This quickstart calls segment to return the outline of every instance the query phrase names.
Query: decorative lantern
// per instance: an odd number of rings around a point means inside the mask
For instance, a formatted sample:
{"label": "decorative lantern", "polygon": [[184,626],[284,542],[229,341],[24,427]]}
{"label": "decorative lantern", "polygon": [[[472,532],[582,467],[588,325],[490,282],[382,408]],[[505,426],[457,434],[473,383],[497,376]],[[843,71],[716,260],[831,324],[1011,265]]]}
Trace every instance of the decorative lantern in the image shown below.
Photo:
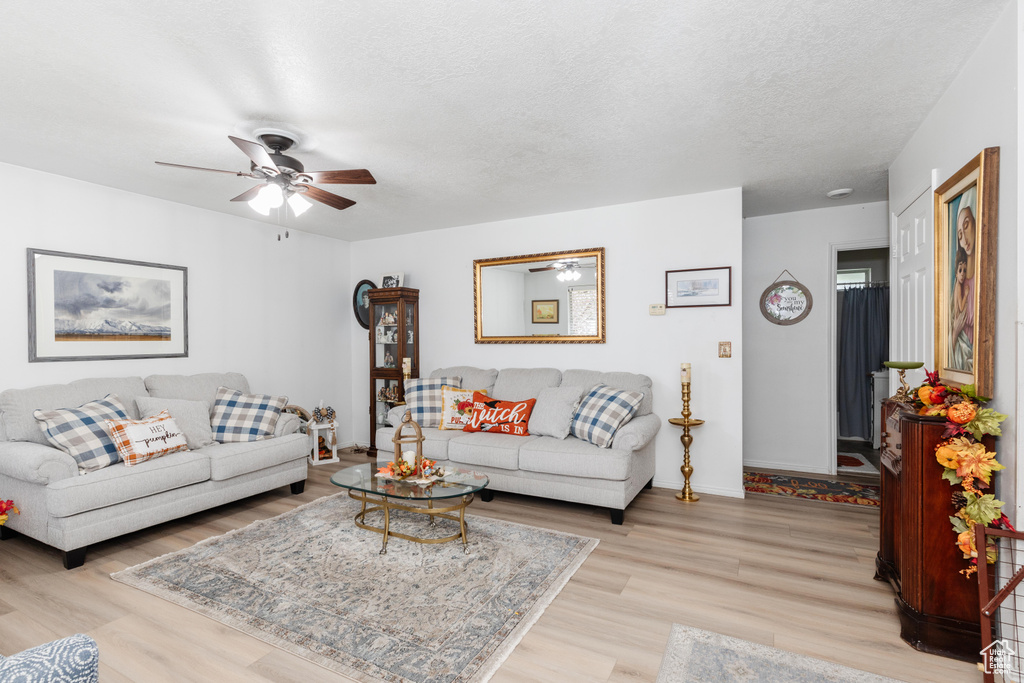
{"label": "decorative lantern", "polygon": [[[411,417],[411,411],[406,411],[399,426],[395,431],[392,441],[395,445],[395,464],[399,463],[404,460],[414,467],[413,474],[420,474],[423,458],[422,451],[422,445],[424,440],[420,426]],[[403,436],[403,431],[407,425],[412,426],[413,435]],[[404,445],[414,446],[414,450],[403,450]]]}

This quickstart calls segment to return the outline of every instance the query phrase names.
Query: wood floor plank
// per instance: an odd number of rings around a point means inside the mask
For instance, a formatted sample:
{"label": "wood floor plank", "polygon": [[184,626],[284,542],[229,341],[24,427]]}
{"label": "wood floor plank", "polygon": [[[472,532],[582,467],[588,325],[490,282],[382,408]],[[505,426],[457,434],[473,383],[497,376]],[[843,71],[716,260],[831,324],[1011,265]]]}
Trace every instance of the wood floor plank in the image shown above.
{"label": "wood floor plank", "polygon": [[[606,510],[498,492],[491,503],[474,502],[468,513],[595,537],[601,542],[496,673],[495,683],[586,681],[595,683],[654,682],[672,624],[679,623],[903,679],[911,683],[976,680],[976,669],[970,664],[918,652],[899,639],[899,624],[889,586],[873,580],[878,534],[878,509],[761,496],[736,499],[705,495],[698,504],[686,505],[674,499],[675,490],[655,489],[644,491],[626,512],[624,525],[611,525]],[[328,477],[342,467],[367,461],[366,455],[345,451],[341,463],[312,467],[304,493],[293,497],[285,487],[89,547],[85,566],[65,572],[58,551],[19,536],[0,544],[0,653],[9,654],[73,632],[87,632],[99,641],[103,683],[134,681],[246,681],[250,683],[327,683],[348,679],[191,611],[111,580],[109,574],[338,492]]]}

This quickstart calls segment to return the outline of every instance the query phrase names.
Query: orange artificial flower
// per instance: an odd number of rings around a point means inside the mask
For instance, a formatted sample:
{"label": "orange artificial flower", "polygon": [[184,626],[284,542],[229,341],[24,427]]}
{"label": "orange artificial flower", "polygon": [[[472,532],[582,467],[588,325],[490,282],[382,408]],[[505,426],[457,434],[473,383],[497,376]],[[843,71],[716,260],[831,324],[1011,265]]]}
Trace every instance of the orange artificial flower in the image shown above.
{"label": "orange artificial flower", "polygon": [[957,540],[957,544],[965,559],[977,557],[977,550],[976,550],[973,532],[969,530],[959,534]]}

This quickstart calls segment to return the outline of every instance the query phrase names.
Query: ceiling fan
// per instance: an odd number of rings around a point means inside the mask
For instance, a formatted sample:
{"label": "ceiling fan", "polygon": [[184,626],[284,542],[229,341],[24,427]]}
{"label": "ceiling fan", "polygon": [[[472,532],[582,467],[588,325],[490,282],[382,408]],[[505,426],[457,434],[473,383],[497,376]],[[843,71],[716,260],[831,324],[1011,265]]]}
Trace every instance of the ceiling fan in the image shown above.
{"label": "ceiling fan", "polygon": [[554,270],[562,271],[557,274],[558,279],[562,281],[572,281],[580,279],[581,274],[578,260],[560,260],[552,262],[549,266],[534,268],[530,268],[528,272],[540,272]]}
{"label": "ceiling fan", "polygon": [[250,160],[249,172],[240,172],[207,168],[157,161],[158,165],[228,174],[256,179],[262,183],[229,200],[248,202],[252,208],[264,215],[269,215],[270,209],[280,207],[286,200],[297,217],[312,206],[306,199],[311,199],[340,210],[350,207],[357,202],[319,188],[313,184],[377,184],[374,178],[367,169],[306,172],[302,163],[293,157],[283,154],[295,143],[292,138],[276,133],[268,133],[257,136],[262,144],[232,136],[227,136]]}

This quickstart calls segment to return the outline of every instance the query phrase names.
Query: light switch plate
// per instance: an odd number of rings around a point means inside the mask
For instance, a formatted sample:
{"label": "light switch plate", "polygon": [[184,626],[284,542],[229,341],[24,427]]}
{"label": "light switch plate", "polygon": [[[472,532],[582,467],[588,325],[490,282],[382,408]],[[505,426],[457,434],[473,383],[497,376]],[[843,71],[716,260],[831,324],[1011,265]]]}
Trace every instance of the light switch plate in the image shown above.
{"label": "light switch plate", "polygon": [[732,346],[731,342],[727,341],[720,341],[718,344],[718,354],[720,358],[731,358],[732,352]]}
{"label": "light switch plate", "polygon": [[666,311],[665,304],[650,304],[649,307],[649,314],[653,316],[660,315],[665,315]]}

